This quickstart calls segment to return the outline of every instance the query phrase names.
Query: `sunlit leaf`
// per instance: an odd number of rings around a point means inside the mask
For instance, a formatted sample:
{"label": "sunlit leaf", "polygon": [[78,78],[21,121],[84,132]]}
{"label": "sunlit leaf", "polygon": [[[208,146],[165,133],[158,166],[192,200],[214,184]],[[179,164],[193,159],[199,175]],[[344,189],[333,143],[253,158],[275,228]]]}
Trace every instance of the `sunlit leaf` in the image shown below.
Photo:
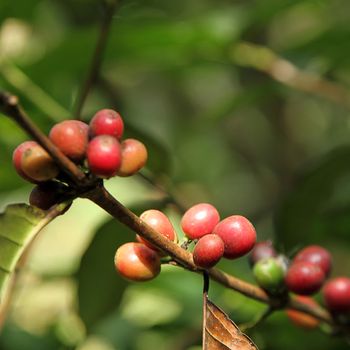
{"label": "sunlit leaf", "polygon": [[217,306],[209,300],[207,296],[204,296],[204,309],[203,332],[203,350],[254,350],[259,350],[248,336],[241,332],[234,322]]}
{"label": "sunlit leaf", "polygon": [[25,249],[39,232],[42,228],[58,215],[66,208],[66,204],[61,204],[48,211],[43,211],[25,204],[14,204],[8,206],[0,215],[0,294],[2,298],[4,296],[7,283],[11,274],[15,269]]}

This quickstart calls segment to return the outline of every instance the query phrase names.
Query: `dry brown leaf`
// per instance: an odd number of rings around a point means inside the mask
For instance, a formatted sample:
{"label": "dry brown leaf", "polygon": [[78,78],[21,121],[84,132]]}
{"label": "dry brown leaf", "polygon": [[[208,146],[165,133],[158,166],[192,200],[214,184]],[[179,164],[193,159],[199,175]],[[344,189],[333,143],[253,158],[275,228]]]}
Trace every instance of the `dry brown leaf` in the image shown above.
{"label": "dry brown leaf", "polygon": [[208,299],[207,295],[204,295],[204,306],[203,313],[204,317],[203,322],[203,350],[258,350],[257,346],[252,341],[248,336],[241,332],[234,322],[218,307]]}

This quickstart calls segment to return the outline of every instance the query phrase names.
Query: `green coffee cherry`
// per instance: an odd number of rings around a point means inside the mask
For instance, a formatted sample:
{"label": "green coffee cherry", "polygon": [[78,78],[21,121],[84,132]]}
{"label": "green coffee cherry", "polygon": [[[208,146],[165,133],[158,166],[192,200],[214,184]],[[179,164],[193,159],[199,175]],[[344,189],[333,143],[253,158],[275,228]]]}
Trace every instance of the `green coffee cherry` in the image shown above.
{"label": "green coffee cherry", "polygon": [[283,267],[280,263],[276,258],[270,257],[271,258],[266,258],[259,261],[254,265],[253,272],[255,278],[259,286],[266,290],[269,294],[278,294],[283,291],[284,287],[284,277],[285,273]]}

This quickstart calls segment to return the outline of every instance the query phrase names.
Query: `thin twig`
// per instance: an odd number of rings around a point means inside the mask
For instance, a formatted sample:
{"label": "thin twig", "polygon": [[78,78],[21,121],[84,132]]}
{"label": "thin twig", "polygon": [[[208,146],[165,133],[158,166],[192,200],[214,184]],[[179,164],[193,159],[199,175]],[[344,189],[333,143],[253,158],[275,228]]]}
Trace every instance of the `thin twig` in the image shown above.
{"label": "thin twig", "polygon": [[142,171],[136,174],[141,178],[147,183],[157,190],[158,192],[166,197],[169,203],[173,204],[180,213],[184,213],[186,211],[186,207],[177,199],[173,193],[172,193],[167,189],[158,181],[154,178],[145,174],[146,173],[142,172]]}
{"label": "thin twig", "polygon": [[207,270],[203,271],[203,294],[204,294],[208,295],[210,282],[209,280],[209,276],[207,271],[205,271]]}
{"label": "thin twig", "polygon": [[5,92],[0,92],[0,111],[17,122],[19,126],[23,129],[47,151],[57,163],[64,172],[77,184],[85,180],[85,174],[67,157],[54,145],[51,141],[31,120],[26,114],[19,104],[17,97]]}
{"label": "thin twig", "polygon": [[203,324],[202,329],[203,329],[202,334],[202,345],[203,349],[206,342],[206,337],[207,329],[206,331],[207,315],[207,303],[208,299],[209,283],[210,283],[209,278],[207,271],[203,271],[203,296],[202,294],[203,300],[202,319]]}
{"label": "thin twig", "polygon": [[117,6],[118,0],[104,0],[104,15],[102,20],[100,32],[88,71],[87,76],[82,86],[78,97],[76,102],[75,111],[75,116],[78,120],[80,118],[83,107],[90,90],[97,80],[98,78],[108,37],[116,6]]}
{"label": "thin twig", "polygon": [[318,75],[301,70],[295,65],[277,54],[267,47],[246,42],[240,42],[231,49],[231,58],[233,62],[241,66],[251,67],[267,74],[275,80],[285,85],[300,91],[310,93],[328,100],[350,109],[350,91],[343,86],[334,82],[329,81]]}

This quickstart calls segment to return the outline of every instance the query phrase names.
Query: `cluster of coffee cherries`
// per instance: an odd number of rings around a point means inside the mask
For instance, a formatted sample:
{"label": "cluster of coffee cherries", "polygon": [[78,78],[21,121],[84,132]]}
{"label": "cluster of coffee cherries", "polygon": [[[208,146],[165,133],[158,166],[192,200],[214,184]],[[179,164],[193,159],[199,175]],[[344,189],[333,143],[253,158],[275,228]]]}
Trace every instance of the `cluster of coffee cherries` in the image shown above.
{"label": "cluster of coffee cherries", "polygon": [[[54,125],[49,132],[49,138],[56,147],[82,169],[87,176],[94,176],[98,178],[110,178],[116,176],[131,176],[140,170],[146,163],[148,154],[145,145],[138,140],[130,138],[122,140],[124,129],[124,122],[119,113],[110,109],[101,109],[93,116],[89,124],[83,122],[79,120],[65,120]],[[30,204],[46,210],[60,201],[63,194],[67,190],[64,179],[64,174],[60,173],[58,166],[46,150],[35,141],[25,141],[16,148],[13,153],[13,164],[18,174],[26,180],[37,185],[33,190],[29,199]]]}
{"label": "cluster of coffee cherries", "polygon": [[[350,278],[342,276],[329,279],[332,267],[332,257],[328,250],[318,245],[313,245],[307,246],[299,251],[290,262],[284,255],[277,253],[270,241],[266,241],[257,243],[249,256],[250,262],[253,267],[253,273],[257,283],[271,295],[278,296],[289,291],[296,294],[296,299],[312,306],[317,304],[310,296],[322,290],[322,294],[325,306],[332,313],[335,318],[350,319]],[[312,328],[317,326],[319,322],[314,318],[305,314],[292,310],[288,310],[287,314],[294,323],[307,328]]]}
{"label": "cluster of coffee cherries", "polygon": [[[249,220],[242,216],[238,215],[232,215],[220,221],[220,217],[217,210],[213,205],[206,203],[200,203],[187,210],[182,217],[181,222],[181,226],[184,234],[187,238],[186,243],[193,242],[195,243],[193,250],[193,258],[195,265],[206,270],[217,264],[222,257],[229,259],[236,259],[248,253],[253,247],[256,241],[256,232]],[[115,266],[118,272],[124,277],[130,280],[137,281],[142,281],[149,280],[155,277],[160,273],[162,253],[158,249],[137,234],[136,238],[137,242],[130,242],[123,245],[118,248],[115,256]],[[165,214],[158,210],[151,209],[146,211],[140,215],[140,218],[157,232],[173,242],[178,243],[178,237],[174,228],[169,219]],[[189,246],[187,244],[181,246]]]}

